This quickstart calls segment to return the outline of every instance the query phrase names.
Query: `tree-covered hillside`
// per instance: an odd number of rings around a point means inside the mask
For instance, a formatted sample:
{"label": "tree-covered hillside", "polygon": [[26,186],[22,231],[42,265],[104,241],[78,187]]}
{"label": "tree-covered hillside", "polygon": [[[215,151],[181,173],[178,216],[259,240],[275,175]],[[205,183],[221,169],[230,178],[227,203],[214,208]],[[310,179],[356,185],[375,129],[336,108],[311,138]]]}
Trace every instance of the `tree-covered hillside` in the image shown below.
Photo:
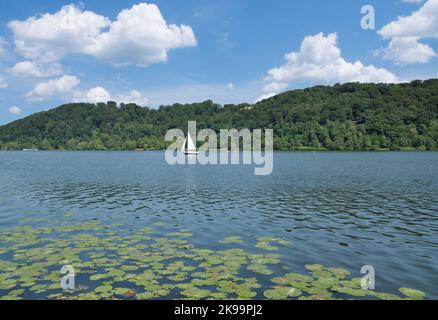
{"label": "tree-covered hillside", "polygon": [[188,120],[197,120],[199,129],[206,128],[220,129],[225,128],[274,129],[274,147],[278,150],[296,150],[317,149],[342,150],[438,150],[438,79],[402,84],[366,84],[350,83],[328,87],[319,86],[311,88],[286,92],[253,105],[248,104],[219,106],[211,101],[186,105],[175,104],[154,109],[145,108],[132,104],[122,104],[118,106],[113,102],[98,105],[81,103],[64,105],[52,110],[35,114],[28,117],[0,127],[0,149],[8,149],[36,148],[43,149],[100,150],[165,149],[164,136],[167,130],[173,128],[186,129]]}

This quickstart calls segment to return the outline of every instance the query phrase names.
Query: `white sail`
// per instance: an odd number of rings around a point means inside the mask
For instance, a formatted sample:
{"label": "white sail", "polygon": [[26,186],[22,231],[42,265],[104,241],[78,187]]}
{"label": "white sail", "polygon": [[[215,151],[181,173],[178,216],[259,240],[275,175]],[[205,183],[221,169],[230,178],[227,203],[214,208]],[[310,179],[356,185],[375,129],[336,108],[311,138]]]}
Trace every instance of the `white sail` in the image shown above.
{"label": "white sail", "polygon": [[191,137],[190,133],[188,133],[187,143],[188,141],[187,150],[190,151],[196,151],[196,146],[195,146]]}
{"label": "white sail", "polygon": [[186,150],[187,140],[188,139],[185,139],[181,150],[184,151]]}

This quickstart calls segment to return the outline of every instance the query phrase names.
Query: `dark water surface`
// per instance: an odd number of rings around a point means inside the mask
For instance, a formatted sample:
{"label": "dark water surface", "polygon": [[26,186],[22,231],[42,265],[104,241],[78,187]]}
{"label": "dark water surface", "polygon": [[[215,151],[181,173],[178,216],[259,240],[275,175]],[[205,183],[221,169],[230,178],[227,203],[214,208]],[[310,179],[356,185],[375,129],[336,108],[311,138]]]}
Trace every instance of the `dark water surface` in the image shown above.
{"label": "dark water surface", "polygon": [[305,272],[304,265],[318,263],[326,266],[347,268],[355,276],[359,276],[362,265],[373,265],[376,273],[376,289],[395,294],[400,287],[410,287],[425,291],[428,298],[438,299],[438,153],[274,153],[274,172],[269,176],[255,176],[251,166],[228,166],[220,165],[170,166],[165,161],[163,152],[0,152],[0,232],[14,228],[27,219],[39,225],[38,218],[59,221],[66,219],[76,222],[93,220],[105,223],[120,223],[135,231],[160,222],[193,232],[191,242],[196,246],[217,250],[227,246],[218,242],[229,236],[240,236],[244,241],[239,247],[254,250],[255,239],[265,236],[280,237],[292,244],[280,247],[284,266],[295,272]]}

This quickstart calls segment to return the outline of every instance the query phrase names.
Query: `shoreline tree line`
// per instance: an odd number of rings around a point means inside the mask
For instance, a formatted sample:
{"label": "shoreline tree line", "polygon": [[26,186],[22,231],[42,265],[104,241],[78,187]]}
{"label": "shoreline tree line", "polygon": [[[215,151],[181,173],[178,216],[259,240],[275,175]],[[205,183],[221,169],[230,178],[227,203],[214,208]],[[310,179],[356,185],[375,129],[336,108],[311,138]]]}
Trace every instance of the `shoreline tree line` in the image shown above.
{"label": "shoreline tree line", "polygon": [[164,139],[167,130],[174,128],[186,128],[189,120],[197,121],[198,130],[206,128],[218,129],[274,129],[274,150],[438,150],[438,78],[424,81],[419,80],[400,84],[365,84],[355,83],[337,84],[333,86],[321,86],[285,92],[255,104],[219,105],[210,100],[199,103],[162,106],[156,109],[130,104],[118,104],[111,102],[94,104],[84,103],[66,104],[48,111],[40,112],[0,127],[0,150],[21,150],[25,148],[37,148],[41,150],[133,150],[137,149],[154,150],[165,149],[168,144]]}

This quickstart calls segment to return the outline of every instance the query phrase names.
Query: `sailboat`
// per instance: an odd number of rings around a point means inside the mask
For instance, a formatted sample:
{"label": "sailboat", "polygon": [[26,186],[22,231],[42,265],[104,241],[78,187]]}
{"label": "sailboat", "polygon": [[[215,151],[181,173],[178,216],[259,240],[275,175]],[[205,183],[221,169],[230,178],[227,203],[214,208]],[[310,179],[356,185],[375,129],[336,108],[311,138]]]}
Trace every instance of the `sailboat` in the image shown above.
{"label": "sailboat", "polygon": [[191,137],[190,133],[188,131],[188,136],[185,140],[183,145],[182,150],[186,155],[195,155],[199,154],[199,153],[196,148]]}

